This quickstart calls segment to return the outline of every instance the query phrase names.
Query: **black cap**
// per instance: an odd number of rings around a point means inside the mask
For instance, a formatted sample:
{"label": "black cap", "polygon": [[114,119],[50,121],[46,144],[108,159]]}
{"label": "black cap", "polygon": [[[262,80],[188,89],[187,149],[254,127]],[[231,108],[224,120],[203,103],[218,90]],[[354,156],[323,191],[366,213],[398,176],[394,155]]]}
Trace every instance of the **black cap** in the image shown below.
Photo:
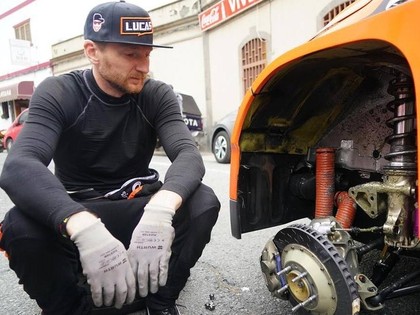
{"label": "black cap", "polygon": [[84,29],[84,38],[90,40],[98,42],[123,43],[165,48],[173,48],[170,46],[157,45],[153,44],[153,28],[150,16],[147,11],[140,7],[123,1],[117,2],[109,2],[98,5],[91,10],[87,17]]}

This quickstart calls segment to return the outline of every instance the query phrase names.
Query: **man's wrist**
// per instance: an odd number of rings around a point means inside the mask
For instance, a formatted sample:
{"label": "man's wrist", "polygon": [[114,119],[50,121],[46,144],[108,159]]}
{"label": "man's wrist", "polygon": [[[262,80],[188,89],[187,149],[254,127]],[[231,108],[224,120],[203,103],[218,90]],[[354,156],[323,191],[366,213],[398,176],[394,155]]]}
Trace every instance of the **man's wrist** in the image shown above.
{"label": "man's wrist", "polygon": [[170,207],[160,206],[152,204],[147,204],[144,209],[144,212],[140,222],[144,224],[156,225],[158,223],[163,223],[168,225],[172,225],[172,220],[175,213],[174,209]]}
{"label": "man's wrist", "polygon": [[174,192],[166,190],[160,190],[154,195],[153,196],[149,202],[148,205],[152,205],[158,207],[167,207],[171,208],[175,211],[179,208],[182,203],[182,199],[181,196]]}
{"label": "man's wrist", "polygon": [[73,214],[62,221],[65,223],[65,227],[66,237],[71,237],[73,234],[86,228],[97,222],[97,218],[94,214],[86,210]]}

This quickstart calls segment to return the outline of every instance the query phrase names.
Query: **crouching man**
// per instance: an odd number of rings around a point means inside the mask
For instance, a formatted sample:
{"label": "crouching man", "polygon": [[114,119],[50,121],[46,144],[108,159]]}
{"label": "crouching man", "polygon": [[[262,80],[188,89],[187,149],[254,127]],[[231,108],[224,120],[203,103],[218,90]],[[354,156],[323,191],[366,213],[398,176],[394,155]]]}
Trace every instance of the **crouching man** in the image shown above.
{"label": "crouching man", "polygon": [[[92,66],[90,70],[83,70],[45,79],[36,89],[31,99],[28,120],[6,159],[0,179],[0,184],[15,205],[6,215],[2,223],[0,247],[6,251],[10,263],[24,289],[38,303],[44,315],[89,314],[98,307],[124,308],[138,298],[144,297],[149,315],[180,314],[175,303],[190,274],[190,270],[198,260],[208,242],[220,208],[220,203],[212,190],[201,182],[205,172],[202,158],[181,116],[177,98],[168,84],[148,78],[150,53],[154,47],[169,48],[153,44],[153,29],[148,12],[137,6],[122,1],[101,4],[92,9],[87,17],[84,30],[84,51]],[[158,137],[171,163],[162,182],[157,172],[149,167]],[[80,274],[85,274],[88,286],[80,286]],[[53,159],[55,167],[54,175],[47,167]]]}

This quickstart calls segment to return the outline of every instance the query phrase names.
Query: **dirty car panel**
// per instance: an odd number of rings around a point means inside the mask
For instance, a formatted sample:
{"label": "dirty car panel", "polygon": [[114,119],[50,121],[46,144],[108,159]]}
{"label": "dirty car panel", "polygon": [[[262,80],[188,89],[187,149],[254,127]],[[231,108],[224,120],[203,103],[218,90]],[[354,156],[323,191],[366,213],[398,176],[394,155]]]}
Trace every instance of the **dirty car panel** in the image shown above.
{"label": "dirty car panel", "polygon": [[[392,287],[382,289],[381,285],[395,265],[399,255],[420,258],[418,222],[417,106],[416,99],[420,92],[420,35],[411,31],[419,27],[420,1],[367,1],[364,6],[359,5],[344,16],[354,20],[343,27],[327,27],[311,41],[279,57],[266,67],[247,93],[240,108],[232,137],[230,199],[232,235],[241,239],[240,234],[288,223],[263,246],[260,262],[267,287],[273,296],[291,301],[293,313],[309,314],[358,314],[362,308],[368,311],[381,310],[388,297],[420,292],[420,286],[414,285],[402,290],[410,281],[420,278],[420,272],[413,272]],[[363,256],[373,250],[381,250],[381,255],[369,276],[363,273],[359,264]],[[307,219],[308,224],[292,223],[298,219]]]}

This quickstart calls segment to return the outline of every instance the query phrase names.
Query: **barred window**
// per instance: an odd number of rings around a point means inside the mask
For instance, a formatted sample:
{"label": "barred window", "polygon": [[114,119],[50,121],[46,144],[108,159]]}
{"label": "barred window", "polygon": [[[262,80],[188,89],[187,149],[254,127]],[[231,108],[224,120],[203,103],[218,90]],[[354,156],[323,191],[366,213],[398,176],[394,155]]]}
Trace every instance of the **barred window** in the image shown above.
{"label": "barred window", "polygon": [[29,19],[25,21],[18,24],[14,26],[15,32],[15,38],[17,39],[24,40],[32,42],[31,34],[30,21]]}
{"label": "barred window", "polygon": [[339,5],[334,8],[325,15],[323,19],[324,25],[324,26],[326,25],[335,17],[342,11],[351,4],[355,2],[357,0],[348,0],[350,1],[346,1]]}
{"label": "barred window", "polygon": [[266,64],[266,40],[259,38],[254,38],[246,43],[242,48],[242,70],[243,74],[242,76],[244,93],[246,92],[261,71],[262,71]]}

